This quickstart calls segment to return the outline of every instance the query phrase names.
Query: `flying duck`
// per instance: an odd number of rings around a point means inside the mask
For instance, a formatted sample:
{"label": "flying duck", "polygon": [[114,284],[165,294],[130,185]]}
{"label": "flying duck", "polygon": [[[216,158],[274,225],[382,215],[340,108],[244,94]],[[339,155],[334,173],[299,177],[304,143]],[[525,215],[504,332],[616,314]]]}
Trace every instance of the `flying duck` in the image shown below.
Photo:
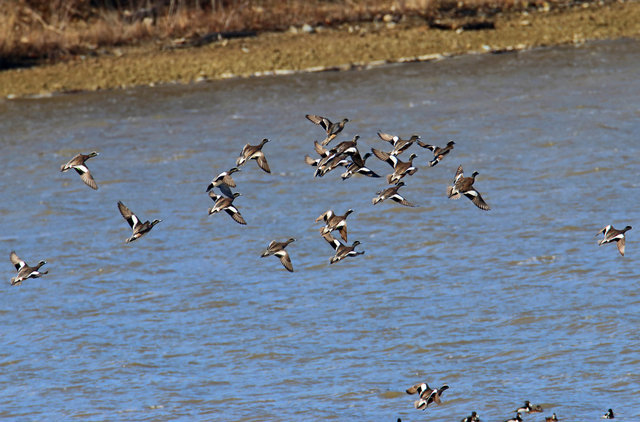
{"label": "flying duck", "polygon": [[324,235],[330,233],[335,230],[339,230],[340,235],[343,240],[347,243],[347,224],[346,219],[353,211],[352,209],[348,209],[345,214],[341,216],[335,214],[332,210],[328,210],[317,218],[315,221],[317,222],[324,219],[325,225],[321,230],[321,235]]}
{"label": "flying duck", "polygon": [[405,185],[402,181],[394,185],[376,193],[379,195],[371,200],[374,205],[380,202],[385,200],[390,199],[402,205],[410,207],[416,206],[408,201],[398,193],[399,188]]}
{"label": "flying duck", "polygon": [[255,146],[248,144],[244,146],[240,155],[236,161],[236,165],[239,166],[244,165],[247,160],[254,159],[256,160],[259,167],[266,172],[270,174],[270,169],[268,163],[264,154],[262,151],[263,146],[270,140],[264,138],[259,145],[255,145]]}
{"label": "flying duck", "polygon": [[553,415],[545,418],[545,422],[556,422],[558,421],[557,417],[555,413],[553,413]]}
{"label": "flying duck", "polygon": [[86,155],[82,154],[78,154],[75,156],[65,164],[61,166],[61,172],[65,172],[73,168],[80,176],[83,182],[88,186],[97,191],[98,187],[89,170],[85,163],[87,159],[100,155],[94,151]]}
{"label": "flying duck", "polygon": [[461,422],[480,422],[480,418],[479,417],[475,411],[473,411],[470,416],[468,416],[462,419]]}
{"label": "flying duck", "polygon": [[615,418],[613,410],[610,408],[602,417],[602,418],[607,419],[613,419]]}
{"label": "flying duck", "polygon": [[377,158],[388,163],[393,167],[394,171],[392,174],[387,176],[387,180],[389,184],[394,184],[400,181],[406,174],[413,175],[418,169],[412,165],[413,158],[416,158],[416,154],[410,154],[409,161],[405,162],[399,160],[396,156],[389,153],[372,148],[372,151]]}
{"label": "flying duck", "polygon": [[449,141],[446,146],[441,148],[437,146],[431,145],[418,141],[418,145],[424,148],[428,149],[433,152],[434,156],[433,160],[430,161],[429,164],[430,167],[434,166],[440,162],[454,147],[455,141]]}
{"label": "flying duck", "polygon": [[120,201],[118,201],[118,207],[121,214],[131,227],[132,229],[132,236],[126,240],[127,243],[131,242],[141,237],[147,233],[157,224],[163,220],[154,219],[153,222],[146,221],[142,224],[137,216],[133,213]]}
{"label": "flying duck", "polygon": [[513,418],[507,420],[504,422],[521,422],[523,421],[520,413],[517,413],[517,416]]}
{"label": "flying duck", "polygon": [[38,278],[43,275],[48,273],[48,271],[39,271],[40,267],[47,263],[43,259],[34,267],[29,266],[26,262],[19,258],[14,250],[10,254],[10,259],[12,263],[15,267],[17,271],[17,275],[9,280],[12,286],[21,284],[21,282],[29,278]]}
{"label": "flying duck", "polygon": [[414,142],[419,141],[420,137],[417,135],[413,135],[408,139],[401,139],[400,137],[385,133],[378,132],[378,136],[383,140],[389,142],[393,147],[392,151],[388,154],[393,155],[398,155],[404,151],[411,146]]}
{"label": "flying duck", "polygon": [[368,152],[364,156],[360,156],[359,151],[351,156],[352,161],[348,165],[345,172],[341,176],[343,180],[351,177],[354,173],[358,173],[370,177],[379,178],[380,176],[370,169],[364,165],[366,161],[372,154]]}
{"label": "flying duck", "polygon": [[540,405],[532,405],[528,400],[523,403],[525,404],[514,411],[518,413],[522,412],[531,413],[536,413],[544,411]]}
{"label": "flying duck", "polygon": [[233,204],[234,199],[241,195],[241,194],[237,192],[232,195],[232,197],[226,197],[221,195],[217,195],[213,192],[210,192],[209,194],[212,200],[215,202],[213,207],[209,209],[208,214],[211,215],[220,211],[224,211],[232,217],[235,222],[246,226],[246,222],[238,210]]}
{"label": "flying duck", "polygon": [[353,249],[361,243],[359,241],[355,241],[351,246],[343,245],[340,241],[336,239],[329,233],[323,235],[323,238],[333,247],[335,251],[335,255],[330,259],[330,264],[337,262],[347,257],[360,255],[365,253],[364,251],[360,252],[357,252]]}
{"label": "flying duck", "polygon": [[411,387],[406,390],[407,394],[412,394],[419,393],[419,399],[414,402],[414,407],[417,409],[421,409],[423,410],[427,408],[429,404],[435,402],[440,405],[441,401],[441,396],[443,392],[449,388],[445,383],[440,389],[434,388],[430,388],[426,382],[422,383],[418,383]]}
{"label": "flying duck", "polygon": [[230,188],[232,187],[236,187],[235,181],[233,179],[231,174],[240,170],[236,167],[234,167],[229,170],[221,173],[212,180],[208,186],[206,192],[210,192],[213,188],[218,187],[224,195],[232,198],[233,194]]}
{"label": "flying duck", "polygon": [[292,262],[288,253],[285,249],[290,243],[296,241],[293,237],[284,242],[271,241],[267,248],[261,255],[261,257],[266,257],[272,255],[277,256],[282,264],[289,272],[293,272]]}
{"label": "flying duck", "polygon": [[477,171],[473,173],[471,177],[464,177],[462,165],[461,164],[458,168],[454,179],[453,186],[449,186],[447,190],[447,194],[450,199],[458,199],[462,193],[464,195],[468,198],[479,208],[486,211],[490,209],[489,205],[483,200],[480,193],[474,189],[473,184],[475,180],[475,176],[479,174]]}
{"label": "flying duck", "polygon": [[318,168],[316,171],[315,176],[319,175],[321,176],[341,165],[346,166],[350,163],[346,158],[355,154],[359,154],[357,147],[357,142],[359,138],[359,135],[355,135],[351,141],[344,141],[327,151],[316,143],[316,151],[323,156],[317,164]]}
{"label": "flying duck", "polygon": [[341,121],[336,123],[332,123],[329,119],[321,116],[310,114],[304,116],[313,123],[322,127],[327,133],[327,137],[323,140],[322,145],[326,145],[332,140],[343,130],[345,125],[349,120],[345,118]]}
{"label": "flying duck", "polygon": [[615,229],[612,225],[607,225],[602,229],[598,232],[596,236],[600,234],[604,234],[604,238],[599,241],[597,245],[602,245],[607,243],[616,242],[619,253],[624,257],[625,249],[625,232],[633,228],[627,225],[624,229],[620,230]]}

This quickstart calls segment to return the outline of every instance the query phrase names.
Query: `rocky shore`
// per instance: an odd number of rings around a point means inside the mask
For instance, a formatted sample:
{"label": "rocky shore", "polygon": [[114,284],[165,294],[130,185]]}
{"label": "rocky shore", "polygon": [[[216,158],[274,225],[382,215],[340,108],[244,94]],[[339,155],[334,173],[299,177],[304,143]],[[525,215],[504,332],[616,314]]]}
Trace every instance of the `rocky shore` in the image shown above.
{"label": "rocky shore", "polygon": [[393,62],[431,60],[453,55],[521,50],[544,46],[582,43],[592,40],[626,38],[640,38],[640,2],[632,1],[603,4],[585,3],[557,10],[542,7],[534,11],[505,13],[477,22],[461,20],[433,23],[417,18],[392,19],[331,27],[315,27],[293,28],[284,32],[262,33],[253,36],[215,39],[205,43],[190,43],[179,40],[163,44],[151,43],[140,46],[103,49],[56,63],[0,72],[0,98],[18,98],[90,90],[103,90],[174,83],[190,83],[227,78],[366,67]]}

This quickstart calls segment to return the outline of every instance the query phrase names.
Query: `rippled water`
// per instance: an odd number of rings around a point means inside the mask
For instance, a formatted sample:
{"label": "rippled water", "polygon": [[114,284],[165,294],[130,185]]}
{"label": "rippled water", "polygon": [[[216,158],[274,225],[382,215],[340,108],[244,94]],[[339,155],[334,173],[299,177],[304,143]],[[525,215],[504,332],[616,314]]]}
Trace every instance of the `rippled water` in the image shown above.
{"label": "rippled water", "polygon": [[[640,151],[639,42],[619,41],[500,55],[468,56],[431,63],[394,65],[367,71],[239,80],[175,87],[79,94],[36,100],[0,102],[1,169],[0,242],[6,256],[3,275],[7,282],[15,273],[7,257],[12,249],[31,264],[46,258],[49,275],[12,288],[6,283],[0,298],[0,383],[0,418],[22,420],[277,420],[458,421],[475,409],[485,421],[503,421],[526,399],[545,406],[544,416],[556,412],[560,420],[595,421],[611,406],[621,421],[640,419],[640,321],[638,223]],[[407,136],[418,132],[426,142],[441,145],[454,138],[457,147],[437,167],[427,168],[428,151],[414,147],[420,169],[400,192],[420,207],[407,209],[392,203],[370,204],[384,181],[357,176],[342,182],[337,171],[316,179],[303,159],[323,132],[304,118],[305,112],[350,119],[341,140],[359,133],[361,149],[388,147],[375,136],[378,130]],[[252,161],[234,176],[242,196],[235,201],[249,225],[240,227],[225,214],[207,216],[212,203],[204,191],[211,177],[232,166],[244,143],[258,143],[264,136],[272,140],[264,147],[273,173],[265,174]],[[330,207],[338,213],[354,209],[348,220],[349,241],[360,240],[365,255],[329,265],[332,249],[320,238],[315,218]],[[479,211],[466,199],[448,201],[445,191],[460,163],[467,174],[479,170],[476,186],[493,210]],[[441,405],[417,412],[403,389],[422,379],[433,385],[450,384]],[[83,185],[76,173],[59,173],[59,167],[77,152],[100,151],[100,156],[87,162],[100,188],[95,192]],[[115,207],[120,199],[142,218],[164,220],[140,241],[124,244],[131,231]],[[619,256],[614,245],[597,246],[596,232],[606,224],[638,227],[628,233],[627,256]],[[295,272],[287,273],[275,257],[259,258],[271,239],[297,238],[289,247]],[[390,167],[374,158],[368,163],[384,175]],[[541,416],[527,415],[525,421],[545,419]]]}

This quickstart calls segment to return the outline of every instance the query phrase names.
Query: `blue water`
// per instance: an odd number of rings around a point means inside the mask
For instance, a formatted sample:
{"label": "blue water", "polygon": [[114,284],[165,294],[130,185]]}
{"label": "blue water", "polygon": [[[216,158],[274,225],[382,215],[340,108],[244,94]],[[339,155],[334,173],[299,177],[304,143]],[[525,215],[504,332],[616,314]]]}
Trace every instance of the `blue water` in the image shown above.
{"label": "blue water", "polygon": [[[527,399],[546,408],[543,414],[523,416],[525,421],[540,421],[555,412],[561,420],[596,421],[610,407],[623,422],[640,420],[640,312],[638,250],[640,130],[639,42],[625,40],[498,55],[467,56],[430,63],[394,65],[366,71],[301,75],[57,96],[49,99],[0,101],[0,175],[0,243],[6,254],[3,292],[0,296],[0,418],[11,420],[173,420],[288,421],[292,420],[457,421],[476,410],[484,421],[504,421]],[[389,201],[373,206],[371,200],[385,185],[384,180],[356,176],[342,182],[339,169],[319,179],[304,161],[324,132],[303,117],[307,112],[350,121],[338,141],[360,134],[360,151],[389,148],[375,133],[420,134],[425,142],[443,146],[452,138],[456,147],[438,166],[428,168],[429,152],[414,146],[418,171],[400,192],[419,207],[407,209]],[[232,167],[245,143],[257,144],[264,137],[272,140],[264,148],[273,174],[266,174],[251,161],[233,176],[242,195],[234,201],[248,224],[239,226],[226,214],[207,216],[211,202],[204,190],[213,176]],[[365,254],[329,265],[333,250],[320,236],[316,218],[329,208],[340,214],[355,209],[348,219],[349,244],[358,239]],[[493,209],[483,212],[466,199],[447,200],[446,188],[461,163],[467,175],[479,170],[475,186]],[[449,386],[440,404],[418,412],[404,390],[418,381]],[[7,281],[16,274],[7,256],[12,249],[31,265],[44,258],[49,274],[12,288]],[[126,245],[131,230],[116,209],[121,200],[144,220],[164,220],[142,239]],[[101,154],[87,162],[100,188],[93,192],[73,172],[59,173],[60,166],[78,152]],[[596,233],[607,224],[636,227],[628,233],[625,258],[611,244],[598,247]],[[259,258],[269,241],[297,238],[289,247],[295,273],[286,272],[275,257]],[[367,164],[385,176],[391,167],[373,157]]]}

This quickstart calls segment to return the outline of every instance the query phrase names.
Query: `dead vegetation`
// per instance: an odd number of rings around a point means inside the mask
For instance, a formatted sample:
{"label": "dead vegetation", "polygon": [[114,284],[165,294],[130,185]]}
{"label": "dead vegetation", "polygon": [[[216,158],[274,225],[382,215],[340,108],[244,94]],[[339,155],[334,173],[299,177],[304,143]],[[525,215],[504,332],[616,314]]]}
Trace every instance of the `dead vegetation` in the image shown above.
{"label": "dead vegetation", "polygon": [[[442,17],[449,18],[492,15],[504,10],[550,7],[546,0],[159,0],[6,0],[0,11],[0,69],[22,66],[59,60],[78,54],[93,54],[103,47],[114,47],[152,41],[163,43],[176,38],[189,38],[219,32],[285,30],[291,26],[300,26],[304,24],[329,26],[341,23],[377,20],[392,17],[395,21],[408,16],[420,17],[432,22]],[[565,1],[551,0],[551,5],[565,5]]]}

